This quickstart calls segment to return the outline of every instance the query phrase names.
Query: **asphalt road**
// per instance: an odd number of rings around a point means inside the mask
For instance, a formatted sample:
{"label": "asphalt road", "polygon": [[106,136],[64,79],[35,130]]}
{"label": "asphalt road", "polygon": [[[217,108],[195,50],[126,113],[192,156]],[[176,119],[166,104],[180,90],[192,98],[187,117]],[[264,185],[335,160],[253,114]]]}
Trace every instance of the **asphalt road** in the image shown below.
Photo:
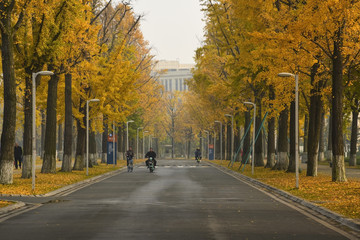
{"label": "asphalt road", "polygon": [[149,173],[145,166],[135,167],[133,174],[125,172],[84,188],[65,196],[59,197],[46,204],[42,204],[35,208],[0,222],[0,240],[15,239],[132,239],[169,239],[173,240],[210,239],[324,239],[348,239],[333,227],[323,225],[316,220],[235,178],[213,167],[203,164],[198,167],[194,161],[179,160],[173,161],[158,160],[158,166],[154,173]]}

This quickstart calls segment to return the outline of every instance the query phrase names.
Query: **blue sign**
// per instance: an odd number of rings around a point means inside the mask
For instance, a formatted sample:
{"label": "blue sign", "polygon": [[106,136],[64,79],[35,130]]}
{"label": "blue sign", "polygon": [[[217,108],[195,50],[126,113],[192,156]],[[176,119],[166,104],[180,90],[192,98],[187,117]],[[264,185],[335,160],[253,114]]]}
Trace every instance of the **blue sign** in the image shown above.
{"label": "blue sign", "polygon": [[[114,164],[113,159],[114,150],[113,146],[113,142],[108,142],[107,147],[107,164]],[[117,148],[117,144],[115,141],[115,164],[117,164],[116,154],[117,154],[116,152]]]}

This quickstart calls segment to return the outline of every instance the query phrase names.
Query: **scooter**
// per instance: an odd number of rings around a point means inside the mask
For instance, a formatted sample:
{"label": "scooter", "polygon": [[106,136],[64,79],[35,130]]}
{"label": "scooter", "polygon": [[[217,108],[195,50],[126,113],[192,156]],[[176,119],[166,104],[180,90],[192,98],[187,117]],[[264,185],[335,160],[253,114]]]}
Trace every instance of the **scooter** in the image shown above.
{"label": "scooter", "polygon": [[155,168],[154,163],[154,161],[152,157],[149,157],[148,166],[150,173],[152,173],[153,172]]}
{"label": "scooter", "polygon": [[196,161],[198,165],[199,165],[201,161],[201,157],[196,157]]}

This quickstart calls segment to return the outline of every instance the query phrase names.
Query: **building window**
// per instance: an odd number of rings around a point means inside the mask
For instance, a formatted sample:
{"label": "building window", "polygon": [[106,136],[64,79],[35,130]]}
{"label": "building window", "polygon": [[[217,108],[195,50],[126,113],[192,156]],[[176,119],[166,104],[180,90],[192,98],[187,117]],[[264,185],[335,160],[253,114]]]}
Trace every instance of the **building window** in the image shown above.
{"label": "building window", "polygon": [[168,91],[168,81],[169,80],[165,79],[165,91]]}
{"label": "building window", "polygon": [[178,79],[175,79],[175,83],[176,91],[180,90],[178,88]]}
{"label": "building window", "polygon": [[173,90],[172,85],[173,79],[169,79],[170,84],[169,91],[172,91]]}
{"label": "building window", "polygon": [[183,80],[181,78],[180,81],[180,91],[183,91],[183,83],[182,85]]}

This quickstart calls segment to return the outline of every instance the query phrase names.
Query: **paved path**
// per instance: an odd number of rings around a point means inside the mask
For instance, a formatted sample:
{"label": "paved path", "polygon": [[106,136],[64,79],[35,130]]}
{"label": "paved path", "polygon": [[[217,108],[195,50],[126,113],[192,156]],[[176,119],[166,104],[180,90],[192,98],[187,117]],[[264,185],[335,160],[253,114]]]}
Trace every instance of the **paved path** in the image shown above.
{"label": "paved path", "polygon": [[[324,224],[289,205],[211,166],[203,164],[198,167],[194,161],[165,161],[159,160],[155,173],[149,173],[144,166],[136,167],[133,173],[124,172],[70,194],[52,199],[46,198],[41,205],[27,205],[33,208],[7,219],[0,219],[0,232],[1,240],[14,239],[132,239],[169,239],[173,240],[196,239],[322,239],[348,239],[346,233],[332,226]],[[28,202],[39,202],[39,198],[24,198]]]}

